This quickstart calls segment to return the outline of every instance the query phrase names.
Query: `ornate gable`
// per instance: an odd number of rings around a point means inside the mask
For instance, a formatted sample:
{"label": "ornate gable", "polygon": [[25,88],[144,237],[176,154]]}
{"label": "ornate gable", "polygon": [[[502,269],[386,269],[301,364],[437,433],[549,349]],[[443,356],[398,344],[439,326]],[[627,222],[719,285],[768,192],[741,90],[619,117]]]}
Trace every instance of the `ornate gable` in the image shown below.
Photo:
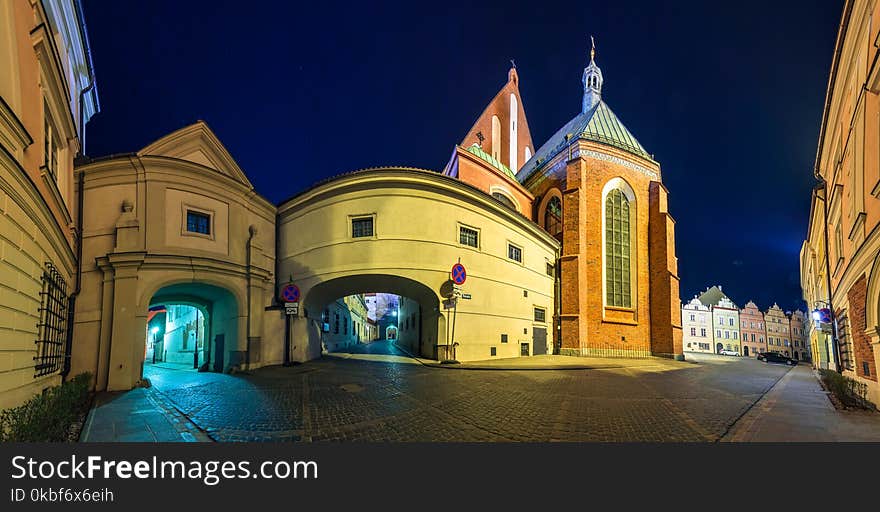
{"label": "ornate gable", "polygon": [[200,121],[180,129],[159,139],[138,152],[138,156],[161,156],[189,161],[215,170],[253,188],[251,183],[231,155],[204,121]]}

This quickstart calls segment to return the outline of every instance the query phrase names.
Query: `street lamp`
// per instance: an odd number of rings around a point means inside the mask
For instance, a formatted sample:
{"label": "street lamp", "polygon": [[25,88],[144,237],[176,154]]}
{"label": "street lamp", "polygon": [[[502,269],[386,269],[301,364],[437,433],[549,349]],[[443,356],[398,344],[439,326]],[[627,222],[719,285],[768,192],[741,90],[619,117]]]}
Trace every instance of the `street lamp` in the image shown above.
{"label": "street lamp", "polygon": [[[825,271],[827,283],[828,301],[817,301],[817,303],[827,304],[829,313],[831,328],[831,351],[833,356],[836,372],[841,373],[838,337],[836,320],[831,302],[832,296],[832,289],[830,259],[828,227],[827,181],[822,177],[818,169],[818,158],[816,166],[814,170],[814,175],[819,183],[814,188],[815,197],[823,202],[823,215],[824,219],[823,226],[824,241]],[[820,196],[820,189],[824,193]]]}

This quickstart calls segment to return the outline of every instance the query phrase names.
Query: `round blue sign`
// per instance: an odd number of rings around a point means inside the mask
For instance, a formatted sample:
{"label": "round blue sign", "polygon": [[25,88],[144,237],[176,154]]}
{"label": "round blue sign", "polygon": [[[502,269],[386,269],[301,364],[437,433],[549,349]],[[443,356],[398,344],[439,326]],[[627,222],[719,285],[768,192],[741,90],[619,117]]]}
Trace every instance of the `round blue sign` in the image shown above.
{"label": "round blue sign", "polygon": [[462,264],[456,263],[452,268],[452,274],[451,272],[453,282],[458,285],[462,285],[466,280],[467,276],[465,268]]}
{"label": "round blue sign", "polygon": [[298,302],[300,295],[300,291],[297,285],[291,283],[286,285],[282,290],[281,294],[282,298],[285,302]]}

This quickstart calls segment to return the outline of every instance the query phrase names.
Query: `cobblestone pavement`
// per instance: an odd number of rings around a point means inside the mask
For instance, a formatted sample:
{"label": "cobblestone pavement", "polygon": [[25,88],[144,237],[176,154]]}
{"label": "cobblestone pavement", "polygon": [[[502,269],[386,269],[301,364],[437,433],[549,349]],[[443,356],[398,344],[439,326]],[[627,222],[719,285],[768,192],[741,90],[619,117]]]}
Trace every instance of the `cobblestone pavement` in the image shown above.
{"label": "cobblestone pavement", "polygon": [[[761,363],[752,359],[688,354],[689,362],[658,360],[655,365],[586,370],[503,371],[493,370],[451,370],[385,361],[379,362],[343,357],[328,357],[292,367],[268,367],[245,374],[228,375],[153,368],[144,371],[155,387],[193,422],[218,441],[604,441],[716,441],[788,371],[787,367]],[[356,353],[401,355],[386,342],[377,342],[351,350]]]}

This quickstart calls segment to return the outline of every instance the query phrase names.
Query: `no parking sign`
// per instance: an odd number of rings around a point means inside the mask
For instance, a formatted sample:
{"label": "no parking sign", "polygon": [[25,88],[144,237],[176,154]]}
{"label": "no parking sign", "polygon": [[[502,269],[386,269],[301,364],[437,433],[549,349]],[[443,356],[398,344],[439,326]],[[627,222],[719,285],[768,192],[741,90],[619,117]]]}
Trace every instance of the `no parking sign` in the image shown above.
{"label": "no parking sign", "polygon": [[467,276],[465,268],[461,263],[457,263],[453,265],[451,274],[453,282],[457,285],[462,285],[466,280]]}
{"label": "no parking sign", "polygon": [[298,302],[300,297],[300,291],[297,285],[290,283],[282,287],[281,293],[281,297],[284,302]]}

